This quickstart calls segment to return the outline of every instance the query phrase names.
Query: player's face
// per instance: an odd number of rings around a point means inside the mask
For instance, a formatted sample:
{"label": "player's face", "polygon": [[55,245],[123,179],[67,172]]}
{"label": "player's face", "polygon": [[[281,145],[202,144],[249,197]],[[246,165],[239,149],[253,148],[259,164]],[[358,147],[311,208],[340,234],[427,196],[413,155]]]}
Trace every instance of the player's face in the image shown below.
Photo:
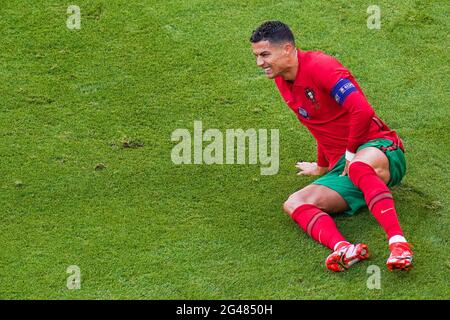
{"label": "player's face", "polygon": [[252,51],[256,58],[257,66],[263,69],[265,73],[268,78],[272,79],[281,74],[286,70],[288,66],[289,52],[289,48],[286,48],[287,44],[273,44],[266,40],[264,41],[260,41],[256,43],[252,43]]}

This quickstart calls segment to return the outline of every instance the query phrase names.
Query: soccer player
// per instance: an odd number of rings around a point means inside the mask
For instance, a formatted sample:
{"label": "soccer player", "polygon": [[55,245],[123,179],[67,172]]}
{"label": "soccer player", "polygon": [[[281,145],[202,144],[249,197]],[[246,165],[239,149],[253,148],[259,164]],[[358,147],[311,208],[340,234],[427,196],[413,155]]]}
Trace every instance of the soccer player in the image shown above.
{"label": "soccer player", "polygon": [[274,80],[285,102],[295,114],[300,122],[307,127],[317,142],[317,162],[300,162],[296,164],[300,175],[322,176],[309,185],[289,196],[283,207],[285,212],[312,238],[332,250],[325,263],[329,270],[337,272],[346,270],[355,263],[369,257],[367,244],[351,244],[338,230],[333,219],[328,213],[344,213],[352,216],[357,210],[366,205],[387,234],[390,252],[386,267],[391,271],[395,269],[408,270],[412,267],[413,254],[399,224],[393,198],[389,188],[399,184],[405,173],[406,166],[402,141],[375,113],[352,74],[337,59],[318,51],[303,51],[296,47],[294,37],[289,27],[280,21],[268,21],[259,26],[252,34],[250,39],[257,66],[263,69],[267,77]]}

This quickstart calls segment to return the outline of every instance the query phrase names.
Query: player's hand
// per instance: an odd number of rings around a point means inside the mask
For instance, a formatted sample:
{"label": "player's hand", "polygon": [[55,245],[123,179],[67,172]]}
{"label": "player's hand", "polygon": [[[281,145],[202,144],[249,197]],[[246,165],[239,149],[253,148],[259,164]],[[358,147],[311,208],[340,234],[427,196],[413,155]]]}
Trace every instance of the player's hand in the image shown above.
{"label": "player's hand", "polygon": [[346,160],[346,164],[345,165],[344,170],[340,176],[344,176],[348,175],[348,170],[350,162],[351,161]]}
{"label": "player's hand", "polygon": [[295,167],[300,170],[297,174],[298,175],[321,175],[325,174],[328,170],[328,168],[320,167],[318,167],[316,162],[299,162],[297,163],[296,163]]}

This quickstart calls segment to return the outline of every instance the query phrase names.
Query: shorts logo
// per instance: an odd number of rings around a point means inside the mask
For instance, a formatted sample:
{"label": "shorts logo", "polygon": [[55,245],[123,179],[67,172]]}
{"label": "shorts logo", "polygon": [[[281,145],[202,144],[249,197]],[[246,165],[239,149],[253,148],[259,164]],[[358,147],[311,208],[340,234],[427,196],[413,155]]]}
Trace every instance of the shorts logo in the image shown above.
{"label": "shorts logo", "polygon": [[300,107],[298,108],[298,112],[303,118],[308,119],[309,119],[309,117],[308,113],[304,108]]}

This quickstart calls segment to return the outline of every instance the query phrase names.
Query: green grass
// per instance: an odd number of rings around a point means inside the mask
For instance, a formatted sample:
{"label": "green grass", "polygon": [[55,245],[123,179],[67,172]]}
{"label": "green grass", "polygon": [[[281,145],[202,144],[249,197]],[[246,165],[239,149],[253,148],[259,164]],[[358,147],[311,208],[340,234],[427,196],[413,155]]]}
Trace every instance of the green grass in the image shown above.
{"label": "green grass", "polygon": [[[381,30],[367,30],[367,1],[136,1],[74,1],[81,9],[81,30],[67,30],[67,1],[3,1],[0,11],[1,48],[0,53],[0,298],[5,299],[427,299],[450,299],[449,201],[450,115],[449,82],[449,1],[378,1],[382,11]],[[388,253],[385,235],[367,209],[352,218],[337,217],[337,225],[350,240],[368,242],[373,257],[343,274],[327,273],[323,262],[329,251],[311,240],[282,212],[281,205],[289,194],[310,183],[313,178],[296,176],[293,165],[298,159],[315,160],[314,141],[283,103],[273,83],[261,76],[250,50],[248,39],[255,27],[267,19],[280,19],[291,25],[301,49],[322,50],[335,56],[354,73],[377,113],[404,138],[407,150],[408,171],[402,185],[393,190],[401,222],[408,239],[415,245],[415,267],[410,273],[389,273],[384,266]],[[174,165],[171,161],[171,134],[177,127],[192,130],[194,120],[202,120],[204,128],[257,128],[280,129],[280,172],[273,176],[260,176],[258,165]],[[81,290],[66,289],[67,269],[71,264],[81,267]],[[368,265],[381,267],[381,290],[367,289]]]}

